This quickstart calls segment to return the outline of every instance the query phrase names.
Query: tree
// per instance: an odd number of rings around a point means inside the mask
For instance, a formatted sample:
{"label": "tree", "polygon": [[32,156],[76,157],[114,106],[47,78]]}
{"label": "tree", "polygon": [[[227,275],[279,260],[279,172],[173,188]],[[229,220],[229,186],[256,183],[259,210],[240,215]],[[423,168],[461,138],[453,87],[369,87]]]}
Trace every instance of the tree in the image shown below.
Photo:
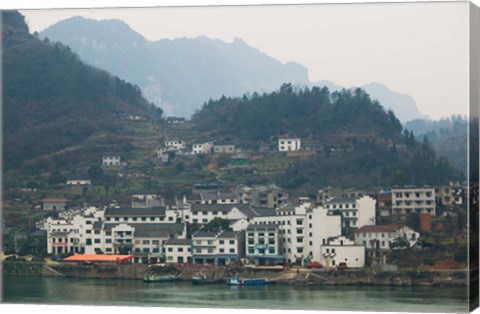
{"label": "tree", "polygon": [[49,185],[56,185],[64,183],[66,183],[67,179],[60,171],[56,170],[54,170],[49,177],[47,181]]}
{"label": "tree", "polygon": [[228,231],[232,231],[232,229],[228,220],[226,219],[216,217],[212,220],[206,224],[203,225],[200,230],[203,231],[213,232]]}
{"label": "tree", "polygon": [[99,165],[93,165],[89,168],[88,173],[88,178],[93,181],[91,182],[97,183],[103,180],[104,176],[104,173],[102,167]]}

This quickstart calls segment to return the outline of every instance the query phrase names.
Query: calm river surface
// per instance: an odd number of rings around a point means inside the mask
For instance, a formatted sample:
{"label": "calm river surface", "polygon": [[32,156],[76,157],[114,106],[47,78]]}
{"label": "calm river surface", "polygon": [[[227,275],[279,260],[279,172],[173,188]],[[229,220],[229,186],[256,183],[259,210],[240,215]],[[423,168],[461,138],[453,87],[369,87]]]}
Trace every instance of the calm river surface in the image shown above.
{"label": "calm river surface", "polygon": [[195,286],[188,282],[162,283],[144,283],[140,280],[116,280],[65,278],[50,278],[7,276],[3,277],[3,302],[7,303],[28,304],[113,305],[210,308],[247,308],[266,309],[359,311],[432,312],[444,313],[449,312],[467,312],[467,287],[413,287],[331,286],[315,287],[276,285],[245,287],[229,287],[225,284],[214,284]]}

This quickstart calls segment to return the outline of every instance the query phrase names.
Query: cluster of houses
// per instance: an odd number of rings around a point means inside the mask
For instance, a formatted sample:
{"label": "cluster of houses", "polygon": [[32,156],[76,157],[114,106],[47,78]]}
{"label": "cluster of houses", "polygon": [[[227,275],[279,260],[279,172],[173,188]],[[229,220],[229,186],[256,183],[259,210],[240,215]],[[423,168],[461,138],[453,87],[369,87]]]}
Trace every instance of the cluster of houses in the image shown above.
{"label": "cluster of houses", "polygon": [[[293,201],[289,193],[274,185],[261,186],[241,186],[231,191],[212,190],[205,187],[197,187],[196,193],[172,201],[155,194],[132,194],[130,206],[119,206],[115,204],[101,208],[91,207],[75,210],[60,211],[58,218],[50,217],[38,223],[38,227],[47,231],[48,254],[84,253],[89,254],[132,254],[134,263],[197,263],[226,264],[236,261],[258,265],[270,265],[293,263],[302,265],[315,261],[326,267],[335,267],[344,262],[349,268],[364,267],[368,254],[415,247],[420,237],[418,232],[400,223],[384,225],[376,223],[379,217],[405,217],[410,213],[417,213],[423,217],[431,217],[436,215],[437,202],[460,205],[463,200],[456,185],[438,188],[394,188],[378,191],[376,197],[369,196],[368,191],[350,190],[339,191],[331,188],[321,189],[314,200],[307,197],[298,198]],[[203,231],[201,227],[217,219],[228,223],[229,230]],[[58,200],[50,200],[43,205],[56,202],[57,209],[64,205]]]}
{"label": "cluster of houses", "polygon": [[[185,141],[179,139],[167,140],[155,151],[157,158],[161,158],[163,162],[168,162],[174,160],[176,154],[187,155],[214,154],[233,154],[241,152],[234,143],[222,143],[211,141],[202,142],[190,144],[188,147]],[[301,138],[278,138],[278,152],[295,152],[301,150]]]}

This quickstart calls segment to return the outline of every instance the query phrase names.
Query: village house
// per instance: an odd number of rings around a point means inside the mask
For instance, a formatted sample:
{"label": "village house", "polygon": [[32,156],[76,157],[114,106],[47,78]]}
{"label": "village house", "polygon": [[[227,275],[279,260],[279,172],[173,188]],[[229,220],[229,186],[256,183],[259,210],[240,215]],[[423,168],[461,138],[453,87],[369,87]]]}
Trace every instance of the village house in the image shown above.
{"label": "village house", "polygon": [[157,194],[132,194],[131,197],[131,207],[134,208],[151,208],[164,206],[164,204],[163,200],[161,196]]}
{"label": "village house", "polygon": [[64,198],[44,198],[42,201],[42,209],[45,211],[63,211],[67,208],[67,204],[68,200]]}
{"label": "village house", "polygon": [[325,267],[336,267],[343,263],[349,268],[360,268],[365,266],[365,247],[363,244],[359,245],[353,241],[343,236],[328,238],[327,244],[321,246],[321,254],[320,263]]}
{"label": "village house", "polygon": [[436,214],[435,188],[408,188],[392,188],[391,192],[392,196],[392,216],[405,216],[411,213],[428,213],[434,217]]}
{"label": "village house", "polygon": [[240,203],[249,204],[256,207],[261,207],[274,208],[285,205],[288,201],[289,197],[289,193],[277,186],[272,184],[273,185],[261,185],[249,187],[250,186],[242,186],[236,189],[234,193],[235,193]]}
{"label": "village house", "polygon": [[299,138],[279,138],[278,141],[278,149],[280,152],[299,151],[301,147],[301,139]]}
{"label": "village house", "polygon": [[171,141],[167,141],[164,143],[164,147],[167,148],[169,147],[174,149],[175,150],[179,151],[184,149],[186,148],[186,144],[185,141],[181,140],[169,140]]}
{"label": "village house", "polygon": [[120,166],[122,165],[120,156],[103,156],[102,159],[102,166],[108,167],[111,166]]}
{"label": "village house", "polygon": [[449,185],[445,186],[441,186],[435,189],[435,194],[439,204],[446,207],[451,208],[455,206],[460,206],[464,204],[464,199],[465,195],[464,191],[464,187],[459,184],[450,183]]}
{"label": "village house", "polygon": [[182,124],[186,122],[186,119],[183,117],[177,117],[171,116],[166,118],[167,124]]}
{"label": "village house", "polygon": [[69,186],[91,186],[91,180],[67,180],[67,183],[65,183]]}
{"label": "village house", "polygon": [[192,147],[192,153],[195,154],[208,154],[212,153],[213,147],[214,146],[213,142],[204,142],[206,143],[193,144]]}
{"label": "village house", "polygon": [[366,225],[358,229],[355,233],[355,244],[359,245],[363,245],[368,249],[383,250],[400,249],[412,247],[418,242],[420,234],[417,232],[406,226],[390,224],[392,225]]}
{"label": "village house", "polygon": [[362,197],[339,197],[331,199],[325,203],[325,207],[327,208],[330,215],[340,214],[342,217],[343,223],[342,227],[347,228],[358,228],[365,225],[376,224],[375,216],[376,218],[376,200],[368,196],[364,196]]}
{"label": "village house", "polygon": [[215,144],[213,147],[213,152],[217,154],[232,154],[236,152],[235,145],[233,144],[221,143],[223,144]]}

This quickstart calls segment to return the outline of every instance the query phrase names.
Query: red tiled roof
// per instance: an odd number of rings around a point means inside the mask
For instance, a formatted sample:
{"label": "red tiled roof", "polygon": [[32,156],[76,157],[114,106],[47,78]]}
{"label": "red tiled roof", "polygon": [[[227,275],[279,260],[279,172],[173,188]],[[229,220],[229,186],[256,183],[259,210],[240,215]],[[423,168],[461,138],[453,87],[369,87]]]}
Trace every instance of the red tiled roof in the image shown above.
{"label": "red tiled roof", "polygon": [[369,225],[363,226],[356,231],[356,233],[361,233],[368,232],[372,233],[377,232],[393,232],[401,227],[401,225],[389,224],[391,225]]}
{"label": "red tiled roof", "polygon": [[121,262],[125,260],[129,260],[134,256],[130,255],[115,255],[95,254],[77,254],[63,259],[63,261],[91,261],[110,262]]}

